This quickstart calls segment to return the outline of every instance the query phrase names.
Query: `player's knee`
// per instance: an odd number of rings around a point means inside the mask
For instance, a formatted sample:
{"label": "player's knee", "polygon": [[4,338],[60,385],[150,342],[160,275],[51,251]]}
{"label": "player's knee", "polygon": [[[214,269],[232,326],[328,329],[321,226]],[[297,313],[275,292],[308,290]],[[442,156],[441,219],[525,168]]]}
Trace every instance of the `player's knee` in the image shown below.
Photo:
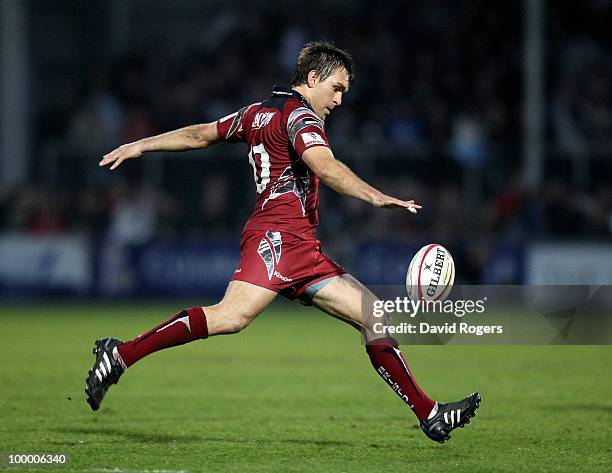
{"label": "player's knee", "polygon": [[226,323],[226,327],[227,333],[237,333],[241,331],[247,327],[250,323],[251,319],[247,314],[237,313],[231,315],[227,317]]}
{"label": "player's knee", "polygon": [[209,335],[217,335],[238,333],[250,324],[252,317],[233,307],[220,303],[212,306],[204,307],[204,311],[206,315],[209,331]]}
{"label": "player's knee", "polygon": [[241,320],[237,319],[234,317],[229,317],[225,322],[225,333],[230,334],[232,334],[240,332],[244,327],[244,326],[241,322]]}

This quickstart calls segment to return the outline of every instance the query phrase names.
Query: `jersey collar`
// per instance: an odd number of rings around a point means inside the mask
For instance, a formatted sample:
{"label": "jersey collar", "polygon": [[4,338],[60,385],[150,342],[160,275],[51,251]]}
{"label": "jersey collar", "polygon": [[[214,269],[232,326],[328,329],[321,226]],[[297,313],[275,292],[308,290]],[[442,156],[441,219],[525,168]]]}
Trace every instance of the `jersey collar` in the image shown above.
{"label": "jersey collar", "polygon": [[288,87],[282,86],[274,86],[272,96],[279,97],[293,97],[297,99],[305,106],[314,112],[314,111],[304,96],[303,96],[298,92]]}

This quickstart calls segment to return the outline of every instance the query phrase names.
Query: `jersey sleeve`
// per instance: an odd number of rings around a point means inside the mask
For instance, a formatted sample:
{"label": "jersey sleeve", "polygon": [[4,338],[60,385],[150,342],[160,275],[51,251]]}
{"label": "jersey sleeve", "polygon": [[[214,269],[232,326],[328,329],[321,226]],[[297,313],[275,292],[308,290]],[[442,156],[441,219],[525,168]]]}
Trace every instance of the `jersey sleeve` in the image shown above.
{"label": "jersey sleeve", "polygon": [[323,121],[319,117],[315,115],[313,111],[305,107],[298,107],[289,116],[287,122],[287,131],[290,141],[298,156],[301,157],[305,150],[315,146],[324,146],[329,147],[329,143],[326,135],[324,129]]}
{"label": "jersey sleeve", "polygon": [[217,121],[217,130],[220,136],[224,141],[232,143],[239,142],[246,142],[246,136],[245,132],[246,126],[246,119],[247,111],[252,107],[259,104],[256,103],[242,108],[236,112],[222,118]]}

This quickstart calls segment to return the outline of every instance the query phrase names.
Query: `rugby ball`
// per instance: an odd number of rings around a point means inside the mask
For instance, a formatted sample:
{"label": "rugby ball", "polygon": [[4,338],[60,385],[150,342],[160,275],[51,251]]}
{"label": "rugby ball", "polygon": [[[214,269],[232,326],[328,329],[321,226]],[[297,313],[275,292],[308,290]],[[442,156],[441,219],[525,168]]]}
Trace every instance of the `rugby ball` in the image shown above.
{"label": "rugby ball", "polygon": [[437,244],[428,244],[420,249],[413,258],[408,269],[406,280],[406,284],[409,298],[414,301],[440,301],[445,299],[449,294],[453,286],[455,273],[454,261],[449,251],[441,245]]}

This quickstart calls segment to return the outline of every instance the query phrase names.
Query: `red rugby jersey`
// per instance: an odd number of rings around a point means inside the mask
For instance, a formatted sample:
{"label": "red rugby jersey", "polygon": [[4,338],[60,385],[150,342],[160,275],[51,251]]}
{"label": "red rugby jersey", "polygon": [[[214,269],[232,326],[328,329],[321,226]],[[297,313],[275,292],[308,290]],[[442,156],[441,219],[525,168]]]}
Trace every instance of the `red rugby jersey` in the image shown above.
{"label": "red rugby jersey", "polygon": [[316,146],[330,146],[324,130],[324,122],[318,117],[299,93],[285,87],[275,87],[270,98],[262,102],[255,103],[217,121],[217,128],[220,136],[227,142],[245,142],[248,147],[248,158],[253,169],[257,195],[255,207],[245,226],[243,231],[265,231],[269,230],[284,231],[306,238],[315,238],[318,221],[318,178],[300,158],[306,149]]}

